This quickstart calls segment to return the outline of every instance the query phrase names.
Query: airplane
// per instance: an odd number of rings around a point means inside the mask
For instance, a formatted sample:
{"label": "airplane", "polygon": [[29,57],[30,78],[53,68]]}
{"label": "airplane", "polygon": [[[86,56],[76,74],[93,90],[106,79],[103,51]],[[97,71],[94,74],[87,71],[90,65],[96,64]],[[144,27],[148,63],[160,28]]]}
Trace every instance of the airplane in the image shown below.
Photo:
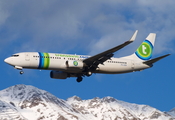
{"label": "airplane", "polygon": [[117,46],[100,53],[92,56],[84,55],[63,54],[57,53],[32,52],[23,52],[14,54],[10,57],[6,58],[4,61],[8,64],[12,66],[16,69],[20,70],[20,74],[24,74],[23,69],[32,69],[47,70],[51,70],[50,75],[51,78],[56,79],[66,79],[70,77],[77,77],[77,82],[81,82],[85,76],[90,76],[94,73],[109,74],[117,74],[133,72],[137,71],[141,71],[148,68],[151,68],[155,62],[170,55],[171,54],[168,54],[152,59],[151,60],[152,56],[156,34],[154,33],[150,33],[147,37],[141,44],[134,53],[128,56],[118,58],[114,58],[114,52],[118,51],[119,50],[128,45],[134,41],[138,32],[138,30],[136,30],[131,38],[127,41]]}

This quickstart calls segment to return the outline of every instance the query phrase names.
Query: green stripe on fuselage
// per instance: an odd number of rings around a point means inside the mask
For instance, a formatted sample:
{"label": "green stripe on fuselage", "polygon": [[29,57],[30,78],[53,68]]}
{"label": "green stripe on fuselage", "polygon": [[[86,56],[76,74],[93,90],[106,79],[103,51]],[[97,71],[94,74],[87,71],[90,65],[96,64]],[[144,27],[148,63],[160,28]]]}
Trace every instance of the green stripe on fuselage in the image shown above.
{"label": "green stripe on fuselage", "polygon": [[43,68],[46,69],[48,69],[50,64],[50,60],[49,55],[48,53],[43,53],[44,55],[44,64]]}

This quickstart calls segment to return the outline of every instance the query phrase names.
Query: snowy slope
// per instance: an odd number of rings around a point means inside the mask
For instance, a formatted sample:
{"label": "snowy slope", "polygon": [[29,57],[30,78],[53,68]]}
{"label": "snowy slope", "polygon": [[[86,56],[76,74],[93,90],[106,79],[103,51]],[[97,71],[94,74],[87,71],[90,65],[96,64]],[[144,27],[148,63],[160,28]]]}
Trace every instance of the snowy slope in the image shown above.
{"label": "snowy slope", "polygon": [[23,118],[30,120],[40,120],[38,119],[48,120],[52,119],[55,120],[60,118],[60,120],[64,118],[65,119],[69,119],[76,120],[75,115],[78,115],[80,119],[82,119],[81,115],[68,104],[63,100],[57,98],[51,94],[45,91],[37,89],[37,88],[30,86],[20,85],[16,85],[1,91],[0,94],[0,100],[3,101],[4,101],[12,108],[17,110]]}
{"label": "snowy slope", "polygon": [[166,112],[175,118],[175,108],[174,108],[168,112]]}
{"label": "snowy slope", "polygon": [[111,97],[106,97],[101,99],[99,98],[95,98],[91,100],[82,100],[76,96],[72,97],[67,100],[69,104],[70,104],[76,109],[82,113],[85,114],[86,118],[91,119],[105,120],[127,120],[166,120],[173,119],[172,116],[171,116],[156,109],[146,105],[141,105],[133,104],[117,100]]}
{"label": "snowy slope", "polygon": [[65,101],[65,100],[60,99],[49,93],[43,90],[41,90],[32,86],[22,85],[15,85],[4,90],[0,91],[0,120],[175,120],[172,116],[174,113],[173,109],[171,112],[165,113],[146,105],[141,105],[133,104],[117,100],[111,97],[107,97],[100,99],[101,98],[96,98],[88,100],[81,100],[81,98],[74,96]]}

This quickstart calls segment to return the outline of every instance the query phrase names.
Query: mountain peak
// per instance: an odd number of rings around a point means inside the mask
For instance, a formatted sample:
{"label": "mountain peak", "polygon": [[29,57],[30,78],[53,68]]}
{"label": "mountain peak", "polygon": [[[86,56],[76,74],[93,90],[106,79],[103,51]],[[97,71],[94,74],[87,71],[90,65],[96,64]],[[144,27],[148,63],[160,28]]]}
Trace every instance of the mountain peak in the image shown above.
{"label": "mountain peak", "polygon": [[114,98],[109,96],[102,98],[102,101],[105,102],[109,103],[118,101]]}
{"label": "mountain peak", "polygon": [[67,101],[82,101],[82,99],[81,98],[77,96],[73,96],[73,97],[68,98]]}
{"label": "mountain peak", "polygon": [[38,88],[32,86],[21,84],[17,85],[16,85],[8,88],[1,91],[0,96],[13,100],[21,100],[26,99],[26,98],[35,94],[36,95],[40,95],[45,93],[47,92],[43,90],[39,90]]}
{"label": "mountain peak", "polygon": [[175,118],[175,108],[172,109],[168,112],[166,112]]}

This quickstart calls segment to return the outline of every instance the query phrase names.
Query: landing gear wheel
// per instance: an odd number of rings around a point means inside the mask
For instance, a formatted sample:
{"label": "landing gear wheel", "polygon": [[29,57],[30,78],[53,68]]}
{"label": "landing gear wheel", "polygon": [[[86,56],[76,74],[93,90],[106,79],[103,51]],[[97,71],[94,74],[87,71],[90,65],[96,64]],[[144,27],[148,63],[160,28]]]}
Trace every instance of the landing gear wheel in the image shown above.
{"label": "landing gear wheel", "polygon": [[22,71],[20,71],[21,76],[24,72]]}
{"label": "landing gear wheel", "polygon": [[77,82],[81,82],[83,79],[81,76],[79,77],[77,77]]}
{"label": "landing gear wheel", "polygon": [[88,77],[92,75],[92,73],[93,72],[89,71],[86,73],[86,77],[87,75]]}

